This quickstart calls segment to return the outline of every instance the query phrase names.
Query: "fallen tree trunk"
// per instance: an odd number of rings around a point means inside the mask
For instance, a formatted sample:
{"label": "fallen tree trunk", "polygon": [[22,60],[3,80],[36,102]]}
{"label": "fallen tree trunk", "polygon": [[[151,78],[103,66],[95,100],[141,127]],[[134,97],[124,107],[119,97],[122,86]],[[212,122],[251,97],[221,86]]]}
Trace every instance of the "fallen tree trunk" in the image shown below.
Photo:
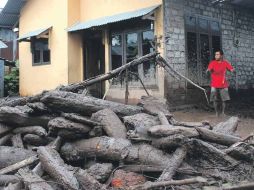
{"label": "fallen tree trunk", "polygon": [[66,119],[70,120],[74,122],[81,123],[89,126],[92,127],[96,126],[101,125],[101,124],[97,122],[92,120],[80,115],[73,113],[61,113],[61,116],[65,118]]}
{"label": "fallen tree trunk", "polygon": [[26,105],[35,111],[34,112],[33,114],[35,115],[39,115],[51,113],[51,109],[50,111],[42,102],[35,102],[33,103],[27,103]]}
{"label": "fallen tree trunk", "polygon": [[177,134],[175,135],[171,135],[167,137],[161,138],[156,138],[152,140],[152,145],[157,148],[165,150],[170,150],[175,148],[181,146],[187,142],[188,138],[186,136]]}
{"label": "fallen tree trunk", "polygon": [[133,115],[142,112],[143,110],[141,107],[122,104],[105,100],[99,99],[92,97],[85,96],[81,94],[76,94],[69,92],[57,91],[53,91],[48,93],[40,100],[44,103],[49,107],[57,111],[60,111],[68,113],[78,113],[82,115],[85,115],[89,116],[93,113],[107,108],[110,109],[118,115],[121,116]]}
{"label": "fallen tree trunk", "polygon": [[138,185],[130,188],[132,190],[151,190],[156,189],[162,187],[167,187],[175,185],[185,185],[197,183],[205,183],[208,181],[204,178],[200,177],[195,177],[197,178],[193,178],[181,180],[178,180],[165,181],[157,182],[146,182],[146,183],[142,185]]}
{"label": "fallen tree trunk", "polygon": [[224,145],[231,145],[242,140],[243,139],[230,135],[228,135],[210,130],[203,128],[195,128],[198,132],[203,140],[210,141],[208,142],[213,142]]}
{"label": "fallen tree trunk", "polygon": [[14,127],[21,126],[33,126],[38,125],[39,122],[41,124],[39,125],[46,127],[48,122],[50,119],[50,117],[48,116],[28,116],[30,115],[26,113],[17,108],[13,107],[0,107],[0,122],[7,124],[8,124],[11,126],[16,126]]}
{"label": "fallen tree trunk", "polygon": [[159,150],[149,145],[144,144],[138,145],[132,145],[129,140],[123,139],[118,139],[107,137],[96,137],[89,139],[81,140],[70,143],[65,143],[61,148],[61,154],[65,159],[70,160],[79,160],[87,157],[87,158],[96,156],[97,157],[109,160],[118,161],[123,161],[129,163],[135,162],[136,163],[143,163],[157,165],[164,165],[170,161],[170,156]]}
{"label": "fallen tree trunk", "polygon": [[28,127],[23,127],[15,128],[12,132],[15,134],[33,134],[43,137],[47,135],[47,132],[43,127],[39,126],[26,126]]}
{"label": "fallen tree trunk", "polygon": [[0,169],[4,168],[11,165],[19,162],[31,157],[32,156],[36,156],[36,154],[32,151],[20,148],[17,148],[5,146],[0,146]]}
{"label": "fallen tree trunk", "polygon": [[158,115],[158,117],[160,121],[161,125],[170,125],[170,124],[167,118],[163,112],[159,112]]}
{"label": "fallen tree trunk", "polygon": [[182,135],[188,137],[198,137],[199,135],[199,134],[195,128],[190,128],[178,126],[166,125],[156,125],[158,126],[154,126],[150,128],[149,128],[148,132],[151,136],[160,137],[166,137],[171,135],[175,135],[177,134]]}
{"label": "fallen tree trunk", "polygon": [[237,117],[230,117],[227,121],[219,123],[215,126],[214,125],[213,131],[226,134],[231,135],[235,135],[235,131],[236,132],[239,120],[239,118]]}
{"label": "fallen tree trunk", "polygon": [[39,146],[44,146],[48,144],[53,141],[53,140],[48,137],[43,137],[33,134],[27,134],[23,137],[23,141],[28,144],[30,145]]}
{"label": "fallen tree trunk", "polygon": [[21,136],[21,134],[16,134],[11,137],[12,146],[18,148],[24,148],[24,146]]}
{"label": "fallen tree trunk", "polygon": [[94,84],[98,82],[104,81],[115,77],[122,72],[127,69],[131,67],[139,65],[144,63],[144,64],[148,63],[147,61],[152,59],[156,57],[157,53],[155,52],[153,53],[151,53],[138,58],[126,64],[123,64],[122,66],[115,69],[105,74],[100,75],[90,79],[88,79],[82,82],[73,84],[66,86],[61,87],[60,90],[67,91],[77,92],[79,90]]}
{"label": "fallen tree trunk", "polygon": [[32,170],[26,169],[20,169],[18,172],[19,174],[23,180],[26,185],[27,183],[28,188],[31,190],[53,190],[53,188],[44,180],[40,177],[31,171]]}
{"label": "fallen tree trunk", "polygon": [[118,117],[112,110],[108,109],[103,109],[105,110],[101,110],[93,114],[92,115],[91,119],[98,122],[102,124],[102,127],[105,132],[108,135],[106,136],[117,138],[126,138],[126,133],[127,133],[126,129],[124,125]]}
{"label": "fallen tree trunk", "polygon": [[88,134],[91,129],[89,126],[80,123],[76,123],[61,117],[57,117],[56,119],[50,120],[48,124],[49,132],[50,135],[55,135],[60,136],[64,138],[76,138],[77,136],[81,136],[85,134]]}
{"label": "fallen tree trunk", "polygon": [[227,149],[222,151],[224,152],[236,159],[241,160],[245,160],[250,162],[254,160],[254,147],[246,143],[240,142],[238,144],[237,142],[235,146],[233,145]]}
{"label": "fallen tree trunk", "polygon": [[236,185],[229,187],[225,187],[221,189],[223,190],[253,190],[254,188],[254,182],[250,183],[246,183],[238,185]]}
{"label": "fallen tree trunk", "polygon": [[192,127],[206,127],[210,128],[210,123],[208,121],[194,122],[179,121],[172,117],[170,119],[170,124],[177,126]]}
{"label": "fallen tree trunk", "polygon": [[50,176],[57,180],[57,182],[63,184],[65,189],[69,190],[78,190],[79,188],[79,184],[75,176],[74,177],[74,172],[69,170],[68,168],[69,166],[65,164],[61,157],[60,156],[57,151],[52,148],[48,147],[39,147],[37,153],[38,151],[39,158],[43,168]]}
{"label": "fallen tree trunk", "polygon": [[173,155],[170,159],[171,161],[169,162],[164,170],[160,176],[157,181],[167,181],[171,180],[174,175],[176,172],[176,171],[180,166],[185,158],[187,154],[187,150],[185,146],[177,148]]}

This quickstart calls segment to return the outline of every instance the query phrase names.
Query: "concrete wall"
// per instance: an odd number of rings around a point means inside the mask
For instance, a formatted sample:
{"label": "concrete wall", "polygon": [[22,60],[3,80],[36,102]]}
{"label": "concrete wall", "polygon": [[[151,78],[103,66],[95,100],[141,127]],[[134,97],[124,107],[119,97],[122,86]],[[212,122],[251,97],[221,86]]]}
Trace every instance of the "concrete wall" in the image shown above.
{"label": "concrete wall", "polygon": [[[175,69],[183,74],[187,75],[185,38],[184,15],[188,14],[199,15],[217,19],[220,21],[222,34],[221,33],[222,41],[222,47],[224,51],[226,60],[229,60],[236,69],[236,73],[228,74],[229,83],[231,88],[241,89],[245,89],[250,87],[254,88],[254,74],[253,76],[254,68],[254,32],[253,28],[254,20],[254,14],[250,11],[244,8],[234,7],[230,5],[216,6],[208,3],[202,0],[164,0],[164,14],[165,36],[167,40],[166,49],[166,57]],[[200,91],[196,91],[193,96],[192,90],[186,90],[186,85],[184,81],[176,81],[169,76],[167,76],[166,89],[169,102],[182,104],[187,102],[194,102],[194,99],[200,101],[199,97]],[[239,41],[238,46],[234,45],[237,40]],[[191,98],[187,99],[189,95]]]}

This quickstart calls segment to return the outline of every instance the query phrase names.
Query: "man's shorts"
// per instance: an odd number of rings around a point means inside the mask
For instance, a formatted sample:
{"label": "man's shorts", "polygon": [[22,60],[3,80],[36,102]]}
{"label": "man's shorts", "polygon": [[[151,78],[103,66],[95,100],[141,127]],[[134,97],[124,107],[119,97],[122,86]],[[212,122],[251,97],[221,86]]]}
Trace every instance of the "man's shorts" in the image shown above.
{"label": "man's shorts", "polygon": [[228,93],[228,88],[217,88],[211,87],[210,101],[212,102],[215,101],[219,101],[219,94],[220,96],[220,97],[222,101],[226,101],[230,100],[229,91]]}

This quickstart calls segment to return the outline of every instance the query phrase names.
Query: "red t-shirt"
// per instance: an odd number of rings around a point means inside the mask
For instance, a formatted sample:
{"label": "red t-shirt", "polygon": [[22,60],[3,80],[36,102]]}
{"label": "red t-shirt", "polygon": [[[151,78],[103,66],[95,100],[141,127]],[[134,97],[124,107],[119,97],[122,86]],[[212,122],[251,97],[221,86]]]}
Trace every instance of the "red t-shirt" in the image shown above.
{"label": "red t-shirt", "polygon": [[232,71],[233,69],[233,68],[230,63],[224,60],[221,61],[221,62],[214,60],[209,63],[208,70],[211,71],[211,87],[218,88],[226,88],[228,87],[228,83],[226,79],[226,72],[227,70]]}

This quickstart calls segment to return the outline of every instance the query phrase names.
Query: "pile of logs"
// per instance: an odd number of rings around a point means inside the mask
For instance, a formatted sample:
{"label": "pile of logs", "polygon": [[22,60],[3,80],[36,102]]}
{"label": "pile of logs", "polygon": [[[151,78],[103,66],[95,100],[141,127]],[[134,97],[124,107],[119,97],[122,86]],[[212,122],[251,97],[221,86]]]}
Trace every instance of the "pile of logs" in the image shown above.
{"label": "pile of logs", "polygon": [[12,99],[1,102],[0,116],[0,189],[11,190],[19,189],[46,190],[60,189],[73,190],[82,189],[86,190],[121,189],[140,190],[155,189],[203,189],[229,189],[254,188],[253,183],[247,183],[254,180],[253,162],[254,158],[254,144],[252,136],[242,139],[235,133],[238,123],[238,117],[233,117],[215,126],[211,126],[208,121],[196,122],[184,122],[176,120],[163,102],[151,96],[143,97],[137,106],[127,105],[91,97],[76,93],[58,90],[46,92],[34,97]]}

